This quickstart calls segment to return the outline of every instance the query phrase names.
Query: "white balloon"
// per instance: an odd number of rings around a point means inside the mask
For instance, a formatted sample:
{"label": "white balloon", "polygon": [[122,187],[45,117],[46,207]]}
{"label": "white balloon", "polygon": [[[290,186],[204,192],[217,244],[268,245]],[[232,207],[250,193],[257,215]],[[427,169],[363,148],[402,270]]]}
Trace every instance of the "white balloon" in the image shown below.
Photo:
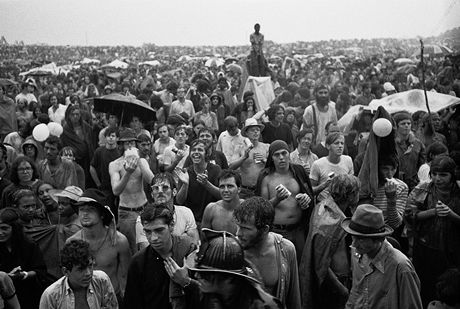
{"label": "white balloon", "polygon": [[63,132],[63,127],[58,123],[54,122],[50,122],[49,124],[48,122],[48,127],[50,134],[55,136],[60,137],[60,136]]}
{"label": "white balloon", "polygon": [[37,142],[42,142],[46,140],[49,136],[50,135],[50,131],[47,125],[45,124],[38,124],[38,125],[34,127],[32,134],[35,140],[39,141]]}
{"label": "white balloon", "polygon": [[384,118],[378,118],[380,119],[376,119],[373,124],[373,131],[377,136],[382,137],[388,136],[392,131],[392,125],[390,121],[388,119]]}

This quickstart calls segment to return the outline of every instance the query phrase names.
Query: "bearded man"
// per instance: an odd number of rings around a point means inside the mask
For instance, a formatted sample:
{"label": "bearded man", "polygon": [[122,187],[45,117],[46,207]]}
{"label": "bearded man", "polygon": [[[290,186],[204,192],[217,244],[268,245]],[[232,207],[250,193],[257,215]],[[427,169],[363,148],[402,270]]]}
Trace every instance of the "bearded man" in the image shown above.
{"label": "bearded man", "polygon": [[311,105],[306,108],[303,117],[303,128],[307,128],[309,127],[313,128],[315,133],[314,138],[312,144],[315,145],[321,142],[324,142],[326,138],[326,130],[325,128],[327,123],[332,122],[336,123],[338,119],[337,118],[335,103],[330,100],[330,91],[328,85],[321,84],[316,87],[315,91],[316,101]]}

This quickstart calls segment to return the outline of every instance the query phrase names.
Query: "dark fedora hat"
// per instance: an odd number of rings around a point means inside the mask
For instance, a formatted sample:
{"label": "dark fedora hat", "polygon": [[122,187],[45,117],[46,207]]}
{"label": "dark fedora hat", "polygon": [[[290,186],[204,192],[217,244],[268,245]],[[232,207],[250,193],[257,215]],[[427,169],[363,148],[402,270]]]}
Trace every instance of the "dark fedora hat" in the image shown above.
{"label": "dark fedora hat", "polygon": [[244,251],[240,244],[234,235],[228,232],[222,231],[216,231],[204,228],[201,230],[205,233],[208,240],[201,248],[198,254],[196,266],[188,268],[193,272],[204,273],[219,273],[231,275],[246,279],[251,283],[256,283],[260,284],[255,271],[250,264],[244,257]]}
{"label": "dark fedora hat", "polygon": [[389,235],[393,233],[393,229],[387,225],[385,225],[383,213],[380,209],[372,205],[368,204],[359,205],[351,218],[346,218],[342,221],[341,225],[344,230],[348,233],[352,235],[364,237],[380,237]]}

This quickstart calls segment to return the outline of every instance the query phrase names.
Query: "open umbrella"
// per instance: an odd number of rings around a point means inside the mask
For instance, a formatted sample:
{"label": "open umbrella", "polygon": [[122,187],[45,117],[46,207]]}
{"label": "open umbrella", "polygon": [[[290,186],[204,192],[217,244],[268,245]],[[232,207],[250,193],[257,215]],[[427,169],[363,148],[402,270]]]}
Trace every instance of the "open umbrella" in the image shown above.
{"label": "open umbrella", "polygon": [[407,74],[411,73],[415,71],[417,67],[415,64],[407,64],[398,68],[397,67],[396,73],[399,74]]}
{"label": "open umbrella", "polygon": [[102,67],[104,68],[106,67],[120,69],[126,69],[128,68],[128,64],[125,62],[121,61],[117,59],[108,64],[103,65]]}
{"label": "open umbrella", "polygon": [[415,64],[413,60],[408,58],[401,58],[394,60],[394,62],[397,66],[398,65]]}
{"label": "open umbrella", "polygon": [[161,63],[157,60],[152,60],[150,61],[145,61],[138,64],[141,65],[145,65],[153,67],[159,66]]}
{"label": "open umbrella", "polygon": [[208,67],[218,67],[222,66],[225,63],[223,59],[219,58],[210,58],[205,62],[205,66]]}
{"label": "open umbrella", "polygon": [[[411,113],[418,111],[427,111],[424,94],[423,90],[417,89],[407,91],[394,94],[378,100],[376,99],[371,101],[368,108],[376,109],[380,106],[382,106],[391,114],[401,111],[407,111]],[[432,92],[427,92],[428,101],[431,112],[438,112],[451,106],[460,104],[460,98],[453,96]]]}
{"label": "open umbrella", "polygon": [[179,62],[187,62],[192,60],[192,57],[187,55],[183,55],[181,56],[176,60]]}
{"label": "open umbrella", "polygon": [[236,64],[231,64],[227,66],[227,71],[232,71],[230,72],[242,74],[242,67],[240,65]]}
{"label": "open umbrella", "polygon": [[122,123],[127,123],[132,116],[137,116],[145,122],[156,120],[156,113],[150,106],[143,102],[133,97],[120,94],[116,93],[105,95],[105,96],[94,98],[94,110],[97,112],[101,112],[114,114],[118,116]]}
{"label": "open umbrella", "polygon": [[[441,45],[425,45],[424,48],[424,56],[435,57],[439,57],[452,54],[453,52],[451,49],[445,46]],[[415,57],[420,57],[421,52],[419,48],[412,56]]]}

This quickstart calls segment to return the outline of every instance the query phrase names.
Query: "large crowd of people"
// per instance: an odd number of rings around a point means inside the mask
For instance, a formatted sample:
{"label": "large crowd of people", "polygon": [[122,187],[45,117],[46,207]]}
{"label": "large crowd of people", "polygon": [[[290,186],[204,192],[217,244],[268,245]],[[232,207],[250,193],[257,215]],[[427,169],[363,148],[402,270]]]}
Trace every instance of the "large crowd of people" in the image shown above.
{"label": "large crowd of people", "polygon": [[[354,105],[368,106],[371,101],[416,88],[460,98],[460,62],[453,56],[428,55],[423,64],[414,57],[402,64],[395,59],[409,57],[418,41],[397,39],[329,41],[280,45],[265,41],[258,24],[250,38],[252,47],[79,47],[0,45],[0,308],[338,308],[458,308],[460,304],[460,110],[454,104],[436,113],[400,111],[391,115],[384,109],[359,111],[345,133],[337,121]],[[154,110],[155,117],[148,119],[139,113],[111,111],[103,113],[94,109],[95,98],[114,93],[136,100]],[[255,93],[244,88],[247,76],[269,76],[276,99],[263,111]],[[372,123],[379,118],[387,119],[392,128],[386,136],[374,133]],[[60,66],[60,72],[30,70],[51,61]],[[120,58],[126,65],[125,69],[100,65]],[[49,129],[44,139],[38,134],[44,123]],[[152,59],[159,60],[152,66],[139,63]]]}

